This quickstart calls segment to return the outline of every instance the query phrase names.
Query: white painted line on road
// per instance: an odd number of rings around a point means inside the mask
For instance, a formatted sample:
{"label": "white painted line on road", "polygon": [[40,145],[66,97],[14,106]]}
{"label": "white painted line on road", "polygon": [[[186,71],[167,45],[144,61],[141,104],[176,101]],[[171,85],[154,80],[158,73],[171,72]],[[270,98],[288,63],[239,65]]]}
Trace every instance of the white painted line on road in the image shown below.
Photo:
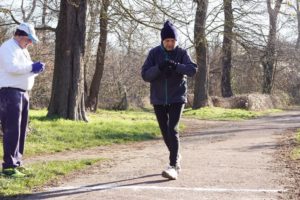
{"label": "white painted line on road", "polygon": [[48,189],[51,191],[55,191],[65,193],[77,191],[87,191],[108,190],[113,190],[111,189],[117,190],[121,189],[134,190],[160,190],[179,191],[186,191],[203,192],[222,193],[226,193],[230,192],[235,193],[273,193],[286,192],[286,190],[278,189],[248,189],[220,188],[204,188],[194,187],[190,188],[186,187],[171,187],[155,186],[137,185],[133,186],[133,185],[128,186],[124,185],[108,184],[104,185],[101,185],[89,187],[85,186],[79,187],[71,187],[73,186],[65,187],[60,187],[52,188]]}
{"label": "white painted line on road", "polygon": [[261,193],[259,192],[268,193],[277,193],[282,191],[282,190],[264,189],[235,189],[217,188],[194,188],[176,187],[167,187],[149,186],[125,186],[120,188],[125,188],[137,190],[141,189],[156,190],[177,190],[188,191],[207,192],[246,192]]}

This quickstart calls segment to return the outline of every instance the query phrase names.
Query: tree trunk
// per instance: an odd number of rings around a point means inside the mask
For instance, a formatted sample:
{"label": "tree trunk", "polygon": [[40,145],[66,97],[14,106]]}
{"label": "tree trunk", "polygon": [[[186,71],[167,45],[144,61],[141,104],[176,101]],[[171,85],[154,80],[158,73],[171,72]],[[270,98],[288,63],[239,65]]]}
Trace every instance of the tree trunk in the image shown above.
{"label": "tree trunk", "polygon": [[233,96],[233,94],[231,86],[231,78],[232,58],[232,48],[233,28],[234,22],[232,8],[232,0],[224,0],[224,16],[225,14],[224,31],[223,41],[222,52],[223,52],[222,57],[222,77],[221,86],[222,96],[225,97],[229,97]]}
{"label": "tree trunk", "polygon": [[63,118],[75,120],[83,120],[87,121],[84,104],[84,86],[83,61],[84,55],[85,33],[85,24],[87,1],[85,0],[62,0],[60,6],[60,11],[58,25],[56,31],[55,64],[52,91],[50,103],[48,110],[48,116],[55,115]]}
{"label": "tree trunk", "polygon": [[46,20],[47,10],[48,4],[48,0],[44,0],[43,2],[42,13],[42,25],[45,26],[46,24]]}
{"label": "tree trunk", "polygon": [[267,44],[265,51],[265,53],[262,59],[263,73],[263,93],[268,94],[270,94],[272,90],[273,82],[274,67],[275,59],[276,43],[277,23],[277,19],[279,11],[281,6],[282,0],[276,0],[274,10],[271,5],[271,0],[267,0],[267,5],[269,16],[269,32]]}
{"label": "tree trunk", "polygon": [[92,45],[95,38],[96,37],[95,30],[97,26],[96,20],[97,20],[99,12],[99,7],[98,2],[90,1],[89,6],[90,21],[89,25],[89,29],[87,35],[85,55],[84,62],[84,87],[85,97],[88,97],[88,80],[87,82],[88,77],[87,77],[89,69],[90,69],[90,59],[92,55],[93,45]]}
{"label": "tree trunk", "polygon": [[96,67],[94,75],[92,81],[89,94],[86,105],[91,111],[95,111],[97,110],[98,100],[98,95],[99,93],[101,80],[103,75],[104,67],[105,54],[106,50],[106,46],[108,30],[107,31],[108,23],[108,13],[107,13],[110,1],[111,0],[102,0],[102,3],[100,13],[100,38],[98,46],[97,54]]}
{"label": "tree trunk", "polygon": [[[43,2],[42,11],[42,23],[43,27],[46,26],[46,18],[47,14],[48,0],[44,0]],[[42,39],[43,43],[46,43],[46,32],[44,31],[42,35]]]}
{"label": "tree trunk", "polygon": [[197,9],[195,19],[194,33],[194,37],[196,53],[197,60],[198,70],[196,74],[195,79],[194,94],[193,109],[197,109],[201,107],[207,106],[209,105],[208,84],[208,79],[209,67],[207,64],[207,43],[205,30],[206,22],[206,17],[208,4],[208,0],[197,0]]}
{"label": "tree trunk", "polygon": [[298,27],[297,26],[298,30],[298,35],[296,45],[296,47],[297,51],[300,47],[300,4],[299,6],[300,2],[299,0],[295,0],[296,2],[297,13],[297,17]]}

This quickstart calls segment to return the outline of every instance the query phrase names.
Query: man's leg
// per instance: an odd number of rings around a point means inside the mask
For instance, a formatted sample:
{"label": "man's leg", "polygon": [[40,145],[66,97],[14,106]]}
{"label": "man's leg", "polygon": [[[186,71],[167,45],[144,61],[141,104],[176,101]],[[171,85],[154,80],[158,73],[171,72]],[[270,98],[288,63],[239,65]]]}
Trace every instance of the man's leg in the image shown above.
{"label": "man's leg", "polygon": [[174,104],[172,104],[170,105],[169,116],[170,117],[169,122],[169,127],[170,137],[169,135],[170,141],[170,166],[176,166],[178,160],[180,143],[179,142],[179,135],[178,128],[181,115],[184,108],[184,104],[178,103]]}
{"label": "man's leg", "polygon": [[3,165],[3,169],[10,168],[14,168],[19,166],[18,161],[19,148],[20,130],[21,123],[22,99],[22,92],[14,90],[4,90],[6,91],[2,93],[2,96],[5,92],[6,107],[5,111],[3,114],[2,118],[3,138],[3,145],[4,155],[3,157],[4,161]]}
{"label": "man's leg", "polygon": [[169,106],[163,105],[154,105],[154,109],[159,126],[165,143],[169,151],[170,151],[169,131],[169,127],[168,129],[169,123],[169,119],[168,112]]}
{"label": "man's leg", "polygon": [[3,117],[6,111],[6,106],[7,108],[6,104],[7,100],[6,102],[6,93],[5,95],[4,90],[0,89],[0,121],[1,127],[0,127],[2,132],[3,132],[2,123],[1,124],[2,119],[2,115]]}
{"label": "man's leg", "polygon": [[29,96],[27,92],[25,93],[23,93],[22,104],[22,110],[21,127],[19,143],[19,149],[18,158],[17,156],[18,161],[17,161],[20,167],[22,164],[22,157],[24,152],[24,148],[26,136],[26,134],[28,123],[29,105]]}

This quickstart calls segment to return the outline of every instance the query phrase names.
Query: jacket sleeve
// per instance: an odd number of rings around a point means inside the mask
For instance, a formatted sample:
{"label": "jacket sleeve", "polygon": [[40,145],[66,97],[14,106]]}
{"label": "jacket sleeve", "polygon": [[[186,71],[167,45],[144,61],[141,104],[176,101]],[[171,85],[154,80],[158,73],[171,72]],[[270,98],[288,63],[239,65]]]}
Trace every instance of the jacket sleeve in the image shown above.
{"label": "jacket sleeve", "polygon": [[197,66],[191,59],[186,50],[183,51],[183,56],[182,63],[179,63],[176,68],[176,72],[186,75],[190,77],[192,77],[197,71]]}
{"label": "jacket sleeve", "polygon": [[4,53],[4,49],[1,49],[0,56],[1,54],[0,59],[1,59],[6,71],[9,73],[17,75],[26,74],[30,73],[32,69],[32,66],[27,64],[20,63],[18,57],[19,56],[16,52],[9,49],[5,52]]}
{"label": "jacket sleeve", "polygon": [[142,67],[142,71],[141,73],[143,80],[147,82],[151,82],[157,78],[161,73],[158,67],[159,66],[155,64],[155,60],[154,58],[153,51],[150,51],[149,54]]}

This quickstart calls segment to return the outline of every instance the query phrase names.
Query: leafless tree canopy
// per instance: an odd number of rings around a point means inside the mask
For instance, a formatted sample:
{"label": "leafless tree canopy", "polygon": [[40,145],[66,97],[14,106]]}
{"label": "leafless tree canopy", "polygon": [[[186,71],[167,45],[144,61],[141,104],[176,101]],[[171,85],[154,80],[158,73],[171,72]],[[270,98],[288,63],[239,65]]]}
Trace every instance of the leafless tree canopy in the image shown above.
{"label": "leafless tree canopy", "polygon": [[[300,102],[300,95],[298,89],[300,84],[299,53],[300,21],[299,0],[277,1],[263,0],[246,1],[234,0],[175,0],[171,1],[151,0],[87,0],[86,20],[80,22],[85,29],[85,39],[82,47],[83,53],[80,57],[80,62],[82,77],[72,84],[82,85],[83,90],[82,97],[85,101],[83,105],[92,110],[99,108],[124,109],[149,106],[149,85],[143,82],[140,76],[140,69],[150,48],[160,44],[160,30],[165,20],[170,19],[179,30],[180,37],[178,44],[187,49],[197,63],[199,68],[197,75],[189,81],[189,94],[194,101],[194,108],[198,108],[209,104],[209,96],[227,96],[252,92],[283,93],[292,97],[295,102]],[[58,53],[58,46],[60,38],[58,37],[61,9],[61,0],[25,0],[18,1],[9,0],[0,2],[0,43],[11,36],[17,24],[26,21],[34,24],[42,43],[30,48],[33,60],[44,60],[47,64],[47,68],[44,74],[37,79],[34,89],[31,93],[32,107],[46,107],[53,102],[51,95],[55,87],[62,87],[55,84],[57,77],[67,72],[56,73],[57,63],[68,60],[62,53]],[[79,0],[62,0],[68,3],[76,5]],[[71,35],[67,35],[63,40],[72,40]],[[68,34],[79,31],[75,29]]]}

